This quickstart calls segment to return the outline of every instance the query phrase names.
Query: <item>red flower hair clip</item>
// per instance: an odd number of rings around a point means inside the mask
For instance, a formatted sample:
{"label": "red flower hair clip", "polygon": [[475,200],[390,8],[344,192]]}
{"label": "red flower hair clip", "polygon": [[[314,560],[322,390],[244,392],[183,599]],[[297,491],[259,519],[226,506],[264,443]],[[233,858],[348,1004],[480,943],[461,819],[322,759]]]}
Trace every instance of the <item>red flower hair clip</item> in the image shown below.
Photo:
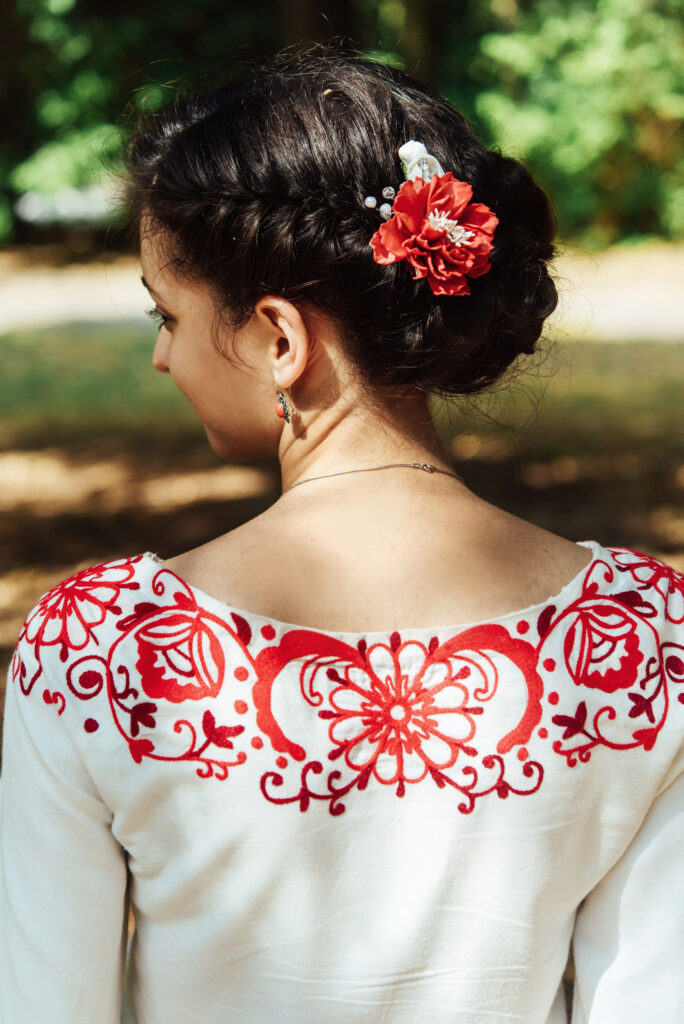
{"label": "red flower hair clip", "polygon": [[[470,291],[466,278],[482,276],[492,268],[488,258],[493,248],[493,234],[499,220],[487,205],[471,202],[473,191],[471,185],[455,178],[451,172],[444,172],[437,159],[429,155],[422,143],[411,140],[398,149],[407,179],[398,190],[392,206],[384,202],[379,210],[385,221],[370,240],[375,262],[388,265],[404,259],[414,268],[413,279],[426,278],[435,295],[469,295]],[[395,190],[388,186],[383,191],[384,198],[394,198]],[[373,196],[365,198],[365,206],[374,207],[378,204]]]}

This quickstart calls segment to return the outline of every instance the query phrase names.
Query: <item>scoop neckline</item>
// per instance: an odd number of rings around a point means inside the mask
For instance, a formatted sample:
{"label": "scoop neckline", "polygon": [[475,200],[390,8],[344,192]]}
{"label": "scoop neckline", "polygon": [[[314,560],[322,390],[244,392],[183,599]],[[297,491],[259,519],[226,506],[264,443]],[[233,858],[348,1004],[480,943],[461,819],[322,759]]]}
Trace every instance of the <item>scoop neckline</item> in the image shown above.
{"label": "scoop neckline", "polygon": [[173,570],[166,567],[164,561],[153,552],[147,551],[140,556],[153,562],[157,570],[162,570],[174,578],[190,593],[196,596],[199,604],[208,604],[221,608],[224,613],[231,614],[247,619],[259,621],[259,629],[269,625],[278,634],[295,630],[312,632],[354,643],[362,639],[371,640],[386,640],[396,633],[404,639],[421,638],[426,635],[445,634],[452,635],[475,627],[500,623],[510,619],[529,617],[550,604],[563,603],[579,587],[597,559],[602,546],[595,539],[573,542],[578,546],[591,549],[592,557],[581,570],[556,593],[542,601],[495,617],[464,623],[436,626],[410,627],[360,632],[331,630],[279,620],[250,610],[231,605],[191,584]]}

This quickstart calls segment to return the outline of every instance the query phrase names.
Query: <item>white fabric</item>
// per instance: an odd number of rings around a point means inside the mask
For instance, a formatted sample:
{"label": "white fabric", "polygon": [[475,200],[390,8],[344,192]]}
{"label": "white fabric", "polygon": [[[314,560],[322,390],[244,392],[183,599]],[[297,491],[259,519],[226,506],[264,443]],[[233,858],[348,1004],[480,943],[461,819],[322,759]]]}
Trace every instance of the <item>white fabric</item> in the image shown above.
{"label": "white fabric", "polygon": [[[584,540],[594,555],[589,566],[548,601],[486,623],[362,635],[311,630],[228,606],[179,579],[149,553],[86,569],[46,594],[27,617],[7,679],[0,800],[0,1023],[14,1024],[130,1024],[134,1012],[139,1024],[564,1024],[561,979],[573,935],[577,977],[573,1024],[682,1024],[684,1006],[684,576],[649,556]],[[123,1004],[129,897],[137,919]]]}

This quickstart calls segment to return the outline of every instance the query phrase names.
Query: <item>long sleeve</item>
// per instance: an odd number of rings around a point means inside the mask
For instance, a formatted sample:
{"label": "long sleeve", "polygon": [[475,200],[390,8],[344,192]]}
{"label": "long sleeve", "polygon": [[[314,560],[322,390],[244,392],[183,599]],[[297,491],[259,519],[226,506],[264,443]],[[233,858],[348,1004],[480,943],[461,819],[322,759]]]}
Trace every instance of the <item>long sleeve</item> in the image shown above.
{"label": "long sleeve", "polygon": [[585,899],[577,915],[573,943],[576,972],[572,1024],[640,1024],[652,1020],[662,1024],[680,1024],[684,1019],[684,771],[680,771],[653,803],[637,834],[620,859]]}
{"label": "long sleeve", "polygon": [[18,677],[13,680],[10,668],[5,699],[2,774],[0,781],[0,1024],[117,1024],[120,1020],[128,907],[126,854],[111,831],[112,814],[95,788],[56,703],[45,703],[48,691],[67,689],[64,680],[37,678],[28,693],[23,692]]}

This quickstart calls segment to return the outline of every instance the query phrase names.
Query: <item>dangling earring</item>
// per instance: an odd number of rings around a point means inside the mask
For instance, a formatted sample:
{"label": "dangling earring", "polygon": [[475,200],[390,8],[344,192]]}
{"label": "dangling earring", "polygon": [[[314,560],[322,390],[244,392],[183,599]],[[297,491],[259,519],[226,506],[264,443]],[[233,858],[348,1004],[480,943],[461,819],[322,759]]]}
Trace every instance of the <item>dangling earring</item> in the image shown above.
{"label": "dangling earring", "polygon": [[[276,405],[276,413],[279,418],[284,418],[287,423],[290,423],[292,415],[297,411],[290,399],[290,406],[288,403],[282,390],[278,390],[277,394],[278,398],[278,401]],[[289,389],[285,389],[288,391],[288,399],[289,397]]]}

